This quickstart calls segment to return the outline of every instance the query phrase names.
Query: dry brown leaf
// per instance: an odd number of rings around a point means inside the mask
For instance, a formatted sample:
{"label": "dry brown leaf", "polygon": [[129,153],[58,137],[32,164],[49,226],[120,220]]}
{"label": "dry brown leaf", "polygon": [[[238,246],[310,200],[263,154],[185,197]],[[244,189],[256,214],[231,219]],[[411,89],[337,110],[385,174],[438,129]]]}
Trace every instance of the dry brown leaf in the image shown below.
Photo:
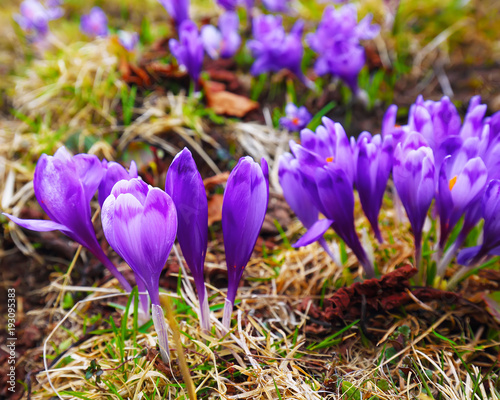
{"label": "dry brown leaf", "polygon": [[212,189],[216,186],[221,185],[226,183],[228,179],[230,173],[228,172],[223,172],[225,173],[218,174],[214,176],[204,179],[203,182],[206,190],[209,191]]}
{"label": "dry brown leaf", "polygon": [[214,222],[221,221],[222,217],[222,209],[223,195],[221,194],[213,194],[208,200],[208,225],[211,226]]}
{"label": "dry brown leaf", "polygon": [[259,108],[258,103],[249,99],[249,98],[232,93],[224,90],[225,86],[221,83],[209,81],[210,82],[204,82],[204,87],[207,100],[207,105],[211,108],[218,114],[239,117],[241,118],[251,111]]}

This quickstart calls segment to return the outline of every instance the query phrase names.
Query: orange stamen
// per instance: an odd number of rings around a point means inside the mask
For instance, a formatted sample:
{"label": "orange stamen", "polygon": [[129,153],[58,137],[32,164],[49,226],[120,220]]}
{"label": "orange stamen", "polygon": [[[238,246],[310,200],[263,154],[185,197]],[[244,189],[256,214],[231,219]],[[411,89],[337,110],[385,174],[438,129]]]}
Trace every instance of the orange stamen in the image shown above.
{"label": "orange stamen", "polygon": [[299,122],[299,118],[295,117],[292,119],[292,123],[295,125],[298,125],[300,121]]}
{"label": "orange stamen", "polygon": [[397,124],[396,123],[394,127],[397,128],[401,128],[401,125]]}
{"label": "orange stamen", "polygon": [[334,157],[333,156],[331,157],[326,158],[326,162],[330,163],[334,161]]}
{"label": "orange stamen", "polygon": [[449,183],[449,187],[450,191],[452,190],[455,185],[457,180],[457,176],[455,176],[451,179],[450,179]]}

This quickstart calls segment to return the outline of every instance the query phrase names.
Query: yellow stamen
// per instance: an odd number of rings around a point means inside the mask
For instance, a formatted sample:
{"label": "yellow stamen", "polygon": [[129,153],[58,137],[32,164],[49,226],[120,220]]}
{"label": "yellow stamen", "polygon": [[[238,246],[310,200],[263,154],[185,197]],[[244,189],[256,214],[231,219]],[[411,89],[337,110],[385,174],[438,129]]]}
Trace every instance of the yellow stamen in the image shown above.
{"label": "yellow stamen", "polygon": [[449,183],[449,187],[450,191],[452,190],[455,185],[457,180],[457,176],[455,176],[451,179],[450,179]]}
{"label": "yellow stamen", "polygon": [[333,156],[331,157],[326,158],[326,162],[330,163],[334,161],[334,157]]}

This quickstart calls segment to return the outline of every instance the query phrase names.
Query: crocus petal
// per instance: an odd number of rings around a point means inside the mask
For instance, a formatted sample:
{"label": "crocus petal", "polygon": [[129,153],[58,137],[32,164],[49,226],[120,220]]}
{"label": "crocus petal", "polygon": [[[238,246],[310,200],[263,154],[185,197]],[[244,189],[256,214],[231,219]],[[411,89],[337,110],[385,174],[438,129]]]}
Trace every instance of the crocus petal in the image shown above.
{"label": "crocus petal", "polygon": [[26,229],[42,232],[50,231],[59,230],[63,232],[68,231],[66,226],[50,220],[21,219],[17,217],[11,215],[7,213],[1,213],[6,216],[18,225]]}
{"label": "crocus petal", "polygon": [[301,247],[306,246],[319,240],[330,227],[334,220],[325,219],[321,219],[312,225],[308,230],[296,243],[291,246],[297,248]]}
{"label": "crocus petal", "polygon": [[167,174],[165,186],[165,190],[171,197],[176,207],[178,219],[178,228],[177,237],[186,262],[192,272],[199,291],[203,285],[203,274],[208,238],[208,204],[204,184],[191,153],[186,147],[173,159]]}

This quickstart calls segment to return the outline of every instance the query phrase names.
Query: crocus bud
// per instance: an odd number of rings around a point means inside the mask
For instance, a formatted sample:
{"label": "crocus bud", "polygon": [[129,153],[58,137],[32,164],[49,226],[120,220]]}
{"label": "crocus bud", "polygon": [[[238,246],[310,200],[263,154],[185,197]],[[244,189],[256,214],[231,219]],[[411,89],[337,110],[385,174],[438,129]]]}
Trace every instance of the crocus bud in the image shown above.
{"label": "crocus bud", "polygon": [[229,11],[220,16],[218,24],[218,29],[211,25],[206,25],[201,28],[201,38],[205,50],[212,59],[217,59],[219,56],[223,58],[231,58],[237,51],[241,44],[241,38],[238,32],[239,26],[239,19],[237,13]]}
{"label": "crocus bud", "polygon": [[149,186],[139,178],[128,180],[121,180],[115,185],[103,205],[101,217],[104,234],[110,245],[127,263],[138,277],[142,279],[150,296],[152,304],[160,304],[159,295],[159,280],[160,274],[167,260],[176,236],[177,226],[177,214],[173,201],[165,192],[158,188],[153,188]]}
{"label": "crocus bud", "polygon": [[121,46],[129,52],[132,52],[135,48],[137,44],[139,41],[139,34],[136,32],[130,32],[122,30],[118,31],[118,39]]}
{"label": "crocus bud", "polygon": [[267,162],[262,158],[260,167],[251,157],[242,157],[229,176],[223,200],[222,213],[222,227],[228,274],[228,292],[224,312],[223,325],[228,329],[230,324],[230,316],[234,303],[238,286],[242,276],[244,269],[250,258],[262,226],[267,208],[269,196],[269,179]]}
{"label": "crocus bud", "polygon": [[372,136],[367,132],[363,132],[358,139],[356,147],[356,164],[355,183],[359,194],[362,207],[372,227],[379,242],[383,241],[380,230],[378,226],[378,218],[381,207],[384,194],[392,167],[393,147],[392,136],[388,135],[383,138],[379,135]]}
{"label": "crocus bud", "polygon": [[396,189],[400,198],[412,227],[415,240],[416,255],[415,260],[417,267],[420,265],[422,232],[428,210],[434,197],[435,187],[435,181],[434,158],[431,148],[427,146],[425,139],[418,132],[414,132],[407,137],[404,144],[398,144],[394,154],[393,178]]}
{"label": "crocus bud", "polygon": [[202,178],[198,171],[194,160],[189,150],[185,147],[174,159],[167,173],[165,187],[166,192],[171,196],[177,210],[178,224],[177,237],[184,257],[193,277],[197,289],[201,312],[200,316],[203,329],[209,330],[208,300],[204,280],[204,263],[207,250],[208,234],[208,206],[206,193]]}

